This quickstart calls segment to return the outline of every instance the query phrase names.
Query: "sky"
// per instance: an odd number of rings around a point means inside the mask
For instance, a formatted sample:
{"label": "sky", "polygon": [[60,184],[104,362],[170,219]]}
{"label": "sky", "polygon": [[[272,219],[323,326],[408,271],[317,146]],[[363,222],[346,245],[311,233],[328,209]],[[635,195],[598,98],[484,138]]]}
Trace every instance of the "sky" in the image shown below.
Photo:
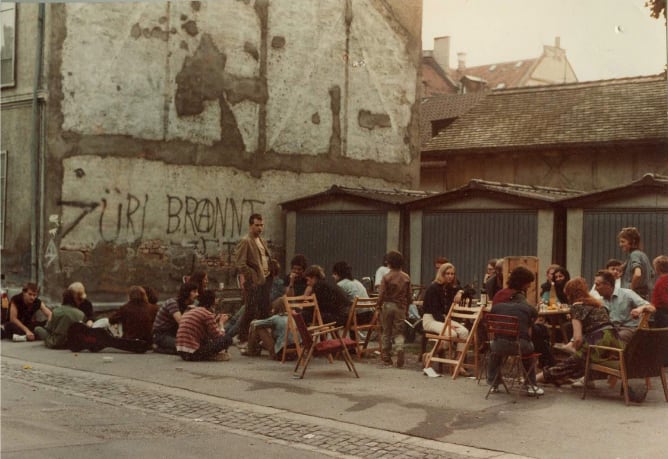
{"label": "sky", "polygon": [[423,24],[422,35],[423,49],[433,49],[433,37],[450,36],[450,67],[457,67],[457,52],[466,52],[466,66],[474,66],[540,57],[544,45],[554,45],[557,35],[579,81],[585,81],[643,75],[650,75],[662,72],[666,63],[666,29],[664,20],[651,18],[643,0],[423,0]]}

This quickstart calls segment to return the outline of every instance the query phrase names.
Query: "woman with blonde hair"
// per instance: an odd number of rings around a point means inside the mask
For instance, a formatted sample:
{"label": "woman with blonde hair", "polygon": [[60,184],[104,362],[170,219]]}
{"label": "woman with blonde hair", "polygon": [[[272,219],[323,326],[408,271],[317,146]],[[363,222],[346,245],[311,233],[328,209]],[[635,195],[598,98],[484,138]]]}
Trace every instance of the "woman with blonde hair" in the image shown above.
{"label": "woman with blonde hair", "polygon": [[[608,311],[601,302],[590,295],[588,285],[582,277],[577,277],[567,282],[563,290],[571,306],[571,311],[573,331],[573,341],[575,353],[563,361],[553,366],[544,368],[542,373],[537,376],[537,382],[558,383],[567,379],[577,379],[584,375],[585,358],[588,346],[593,344],[622,349],[623,345],[609,317]],[[607,351],[596,349],[591,354],[591,361],[600,362],[607,360],[609,355]]]}
{"label": "woman with blonde hair", "polygon": [[[464,292],[456,278],[455,273],[455,266],[451,263],[445,263],[439,267],[434,280],[425,291],[423,303],[424,312],[423,319],[423,327],[426,332],[440,334],[443,328],[446,317],[453,303],[459,303]],[[469,331],[465,326],[453,320],[451,323],[450,336],[465,340],[468,336]],[[464,343],[457,343],[457,359],[464,348]],[[468,373],[465,369],[461,369],[462,374]]]}

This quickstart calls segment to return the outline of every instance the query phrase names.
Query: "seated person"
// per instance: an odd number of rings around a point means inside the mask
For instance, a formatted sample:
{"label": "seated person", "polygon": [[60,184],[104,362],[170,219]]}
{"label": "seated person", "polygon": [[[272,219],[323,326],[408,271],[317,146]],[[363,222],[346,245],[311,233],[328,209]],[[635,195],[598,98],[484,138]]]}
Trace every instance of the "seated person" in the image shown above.
{"label": "seated person", "polygon": [[86,294],[84,285],[80,282],[73,282],[67,289],[74,292],[74,296],[75,302],[74,306],[83,312],[85,316],[85,322],[87,326],[92,326],[95,321],[94,311],[92,303],[88,300]]}
{"label": "seated person", "polygon": [[[345,326],[347,319],[350,303],[344,291],[337,285],[330,284],[324,280],[325,278],[324,270],[319,265],[312,265],[304,272],[307,282],[308,287],[316,297],[323,323],[328,323],[335,322],[337,326]],[[312,318],[305,315],[305,320],[308,325]]]}
{"label": "seated person", "polygon": [[490,275],[485,285],[485,290],[488,298],[493,298],[496,293],[503,288],[503,274],[504,258],[499,258],[496,262],[495,270],[494,274]]}
{"label": "seated person", "polygon": [[[604,268],[609,271],[614,276],[615,280],[615,284],[614,288],[616,289],[621,287],[621,278],[623,270],[623,261],[616,259],[609,259]],[[590,293],[593,297],[600,300],[601,298],[600,294],[597,291],[595,285],[592,285]]]}
{"label": "seated person", "polygon": [[272,285],[270,293],[270,304],[279,299],[285,294],[285,282],[283,278],[279,275],[281,271],[281,265],[277,260],[273,258],[269,260],[269,269],[271,273],[272,277]]}
{"label": "seated person", "polygon": [[653,313],[657,310],[649,302],[645,300],[632,290],[624,288],[614,288],[615,280],[613,274],[606,270],[601,270],[596,273],[594,285],[601,298],[603,305],[608,311],[610,320],[616,328],[620,338],[624,343],[628,343],[639,324],[641,315],[645,312]]}
{"label": "seated person", "polygon": [[189,306],[194,304],[198,296],[198,285],[190,282],[182,283],[177,297],[166,300],[158,311],[152,329],[154,351],[161,353],[176,354],[176,334],[178,329],[178,325],[182,315]]}
{"label": "seated person", "polygon": [[[27,283],[23,288],[21,293],[13,296],[10,301],[9,308],[9,321],[5,325],[5,334],[10,340],[15,335],[23,337],[28,341],[32,341],[36,339],[34,332],[35,327],[42,326],[51,318],[52,312],[38,296],[39,289],[35,283]],[[38,321],[34,314],[39,311],[46,317],[46,321]]]}
{"label": "seated person", "polygon": [[[510,273],[508,281],[509,287],[498,292],[495,296],[495,300],[490,313],[516,317],[519,319],[520,349],[523,355],[534,353],[534,347],[531,337],[531,329],[538,316],[537,310],[527,302],[524,293],[531,285],[535,278],[532,272],[525,267],[519,266]],[[495,336],[491,343],[488,364],[487,383],[492,386],[492,392],[498,391],[499,371],[504,356],[517,354],[517,348],[515,342],[503,336]],[[522,362],[528,374],[528,385],[525,381],[524,390],[530,395],[544,395],[544,390],[537,386],[534,363],[529,359],[524,359]]]}
{"label": "seated person", "polygon": [[307,268],[308,262],[305,256],[301,254],[296,254],[290,262],[291,270],[290,274],[285,277],[284,281],[285,289],[284,294],[288,296],[299,296],[304,295],[307,287],[306,279],[304,276],[304,272]]}
{"label": "seated person", "polygon": [[223,328],[228,316],[223,313],[217,322],[214,313],[204,307],[189,307],[182,315],[178,323],[178,328],[175,340],[176,351],[183,360],[190,361],[229,361],[227,350],[232,342],[231,338],[226,335]]}
{"label": "seated person", "polygon": [[[288,317],[286,313],[284,302],[274,303],[273,315],[265,319],[259,319],[251,322],[251,330],[248,348],[246,355],[259,357],[261,350],[258,346],[268,351],[271,358],[276,360],[281,359],[287,331]],[[288,345],[294,345],[294,340],[292,336],[288,334]]]}
{"label": "seated person", "polygon": [[352,269],[348,263],[344,261],[340,261],[335,263],[332,269],[332,277],[337,284],[345,293],[350,303],[354,301],[355,297],[364,298],[368,298],[367,290],[361,282],[353,278]]}
{"label": "seated person", "polygon": [[561,266],[557,264],[552,264],[548,266],[546,273],[546,281],[540,285],[540,296],[546,303],[548,299],[549,301],[549,296],[552,284],[554,281],[554,271]]}
{"label": "seated person", "polygon": [[123,332],[122,337],[129,339],[137,339],[142,340],[148,343],[152,343],[152,330],[154,321],[158,311],[158,306],[154,304],[149,303],[147,294],[143,287],[139,286],[131,286],[128,292],[128,302],[122,306],[109,317],[109,322],[111,325],[121,323]]}
{"label": "seated person", "polygon": [[63,294],[62,301],[62,305],[57,307],[53,310],[50,318],[44,327],[37,326],[34,331],[44,342],[46,347],[54,349],[62,349],[67,347],[67,343],[68,331],[73,323],[81,323],[85,318],[84,312],[76,307],[77,297],[79,293],[76,286],[71,285]]}

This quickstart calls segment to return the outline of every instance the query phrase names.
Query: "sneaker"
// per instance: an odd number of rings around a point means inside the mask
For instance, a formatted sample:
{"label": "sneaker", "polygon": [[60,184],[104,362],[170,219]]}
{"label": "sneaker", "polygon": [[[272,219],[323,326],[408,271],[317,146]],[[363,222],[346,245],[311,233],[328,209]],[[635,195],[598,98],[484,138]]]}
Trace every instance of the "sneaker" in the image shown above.
{"label": "sneaker", "polygon": [[228,352],[224,350],[219,353],[214,355],[212,359],[214,361],[228,361],[230,360],[230,356]]}
{"label": "sneaker", "polygon": [[26,335],[22,335],[14,334],[12,340],[15,342],[25,342],[27,341],[27,337]]}
{"label": "sneaker", "polygon": [[529,396],[540,396],[544,395],[544,390],[540,387],[536,385],[529,385],[524,387],[524,389]]}
{"label": "sneaker", "polygon": [[397,360],[396,364],[397,368],[401,368],[404,366],[405,360],[405,352],[402,350],[401,350],[397,352]]}
{"label": "sneaker", "polygon": [[[571,384],[571,387],[576,388],[583,388],[584,386],[584,377],[582,377]],[[589,389],[594,389],[596,388],[595,383],[594,381],[590,380],[587,385],[588,390]]]}
{"label": "sneaker", "polygon": [[498,393],[499,391],[498,387],[497,386],[493,386],[489,391],[489,393]]}

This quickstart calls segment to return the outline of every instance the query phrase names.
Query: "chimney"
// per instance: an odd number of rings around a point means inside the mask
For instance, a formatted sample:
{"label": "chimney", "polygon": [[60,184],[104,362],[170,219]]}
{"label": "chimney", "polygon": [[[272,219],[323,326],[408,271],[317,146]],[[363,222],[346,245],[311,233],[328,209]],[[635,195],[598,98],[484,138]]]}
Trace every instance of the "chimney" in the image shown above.
{"label": "chimney", "polygon": [[441,37],[435,37],[434,42],[433,57],[442,69],[446,71],[449,69],[450,49],[450,36],[443,36]]}
{"label": "chimney", "polygon": [[560,48],[560,37],[558,36],[556,37],[555,38],[555,46],[556,48]]}
{"label": "chimney", "polygon": [[459,52],[458,54],[457,52],[458,62],[458,66],[457,70],[460,71],[464,71],[466,68],[466,53],[464,52]]}

